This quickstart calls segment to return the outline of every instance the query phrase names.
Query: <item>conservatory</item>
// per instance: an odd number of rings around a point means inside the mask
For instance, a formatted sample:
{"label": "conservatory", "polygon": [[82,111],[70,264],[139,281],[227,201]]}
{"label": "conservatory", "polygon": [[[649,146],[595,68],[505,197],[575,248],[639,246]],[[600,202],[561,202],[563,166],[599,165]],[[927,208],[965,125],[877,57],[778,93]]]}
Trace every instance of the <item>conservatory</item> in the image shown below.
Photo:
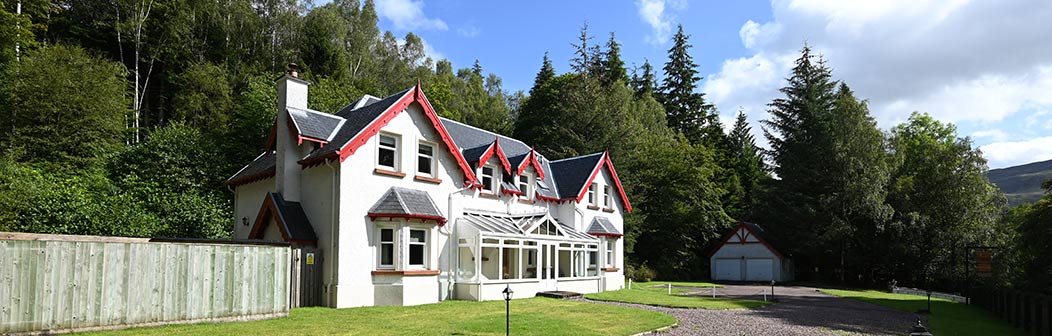
{"label": "conservatory", "polygon": [[456,231],[457,242],[456,271],[456,298],[470,300],[489,300],[502,299],[501,291],[509,285],[518,297],[529,297],[545,291],[568,291],[580,293],[592,293],[600,291],[602,278],[599,267],[599,239],[558,222],[547,213],[531,215],[509,216],[467,213],[457,220]]}

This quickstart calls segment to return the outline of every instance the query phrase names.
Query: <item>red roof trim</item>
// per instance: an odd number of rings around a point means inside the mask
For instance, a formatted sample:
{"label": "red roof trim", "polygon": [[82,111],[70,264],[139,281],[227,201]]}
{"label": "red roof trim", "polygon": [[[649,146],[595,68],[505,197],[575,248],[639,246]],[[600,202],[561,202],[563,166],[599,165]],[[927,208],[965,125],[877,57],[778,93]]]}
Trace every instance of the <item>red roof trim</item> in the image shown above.
{"label": "red roof trim", "polygon": [[300,134],[298,125],[295,120],[291,115],[286,108],[286,113],[288,121],[287,126],[289,126],[289,130],[296,139],[297,137],[297,145],[302,144],[303,137]]}
{"label": "red roof trim", "polygon": [[599,237],[599,236],[614,237],[622,237],[623,235],[624,234],[610,233],[588,233],[591,235]]}
{"label": "red roof trim", "polygon": [[301,145],[304,139],[305,140],[306,140],[319,143],[320,145],[324,145],[328,143],[329,142],[321,139],[318,139],[311,137],[300,135],[298,137],[298,141]]}
{"label": "red roof trim", "polygon": [[255,182],[267,179],[275,176],[275,171],[274,167],[264,171],[263,172],[229,181],[225,182],[224,185],[234,187]]}
{"label": "red roof trim", "polygon": [[[709,254],[709,259],[721,248],[728,243],[729,239],[737,235],[739,231],[739,228],[744,228],[748,235],[752,235],[769,250],[775,255],[780,258],[784,258],[782,254],[759,235],[758,235],[751,229],[743,221],[739,221],[737,226],[735,226],[733,230],[724,237],[720,244],[717,245]],[[742,244],[745,244],[744,239]]]}
{"label": "red roof trim", "polygon": [[334,159],[338,158],[341,163],[372,137],[376,135],[382,127],[386,125],[396,116],[413,103],[419,103],[422,109],[445,144],[447,149],[456,160],[465,177],[466,185],[477,179],[449,134],[440,121],[436,113],[418,84],[414,89],[409,91],[382,113],[380,117],[375,120],[346,144],[338,151],[331,154],[314,158],[310,160],[303,160],[299,162],[304,168],[322,163],[325,159]]}
{"label": "red roof trim", "polygon": [[531,150],[520,164],[515,173],[516,175],[520,175],[524,172],[528,165],[532,165],[539,179],[544,180],[544,174],[543,170],[540,165],[538,160],[536,158],[536,153],[531,147]]}
{"label": "red roof trim", "polygon": [[398,218],[409,219],[432,220],[437,221],[440,226],[444,225],[446,223],[446,219],[441,216],[428,215],[416,214],[398,214],[376,213],[367,213],[370,219],[374,220],[378,218]]}
{"label": "red roof trim", "polygon": [[512,190],[505,188],[502,185],[501,189],[502,193],[506,194],[517,195],[523,195],[523,192],[521,191]]}
{"label": "red roof trim", "polygon": [[499,137],[494,139],[494,142],[487,149],[479,158],[479,166],[485,165],[492,156],[496,154],[501,165],[505,172],[509,173],[513,172],[509,161],[506,155],[501,147],[499,143]]}
{"label": "red roof trim", "polygon": [[579,203],[586,195],[588,188],[594,181],[594,180],[600,171],[601,167],[605,166],[610,172],[612,178],[627,212],[632,212],[632,208],[611,160],[608,152],[604,152],[601,158],[592,172],[591,175],[583,186],[576,199]]}

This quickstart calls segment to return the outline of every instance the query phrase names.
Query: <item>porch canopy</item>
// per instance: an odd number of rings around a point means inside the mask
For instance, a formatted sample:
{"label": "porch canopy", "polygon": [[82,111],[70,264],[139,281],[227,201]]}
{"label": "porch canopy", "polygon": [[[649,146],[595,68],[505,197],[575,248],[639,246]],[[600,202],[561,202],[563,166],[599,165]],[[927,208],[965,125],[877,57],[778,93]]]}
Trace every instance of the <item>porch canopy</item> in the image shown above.
{"label": "porch canopy", "polygon": [[567,225],[560,223],[547,213],[511,216],[476,213],[465,213],[457,219],[456,234],[458,245],[457,281],[465,283],[485,283],[587,278],[598,277],[598,246],[600,241],[597,237],[578,231]]}

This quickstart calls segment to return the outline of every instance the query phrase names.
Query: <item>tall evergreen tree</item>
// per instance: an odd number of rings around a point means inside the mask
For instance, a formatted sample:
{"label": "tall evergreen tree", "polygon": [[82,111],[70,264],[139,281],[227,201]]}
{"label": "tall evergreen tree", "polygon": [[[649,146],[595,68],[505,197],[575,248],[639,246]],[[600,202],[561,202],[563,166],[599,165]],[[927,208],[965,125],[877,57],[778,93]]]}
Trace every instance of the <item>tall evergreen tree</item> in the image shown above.
{"label": "tall evergreen tree", "polygon": [[740,111],[737,116],[736,121],[728,137],[730,151],[729,155],[731,161],[729,167],[737,178],[742,193],[741,198],[741,203],[729,210],[728,215],[738,219],[745,220],[751,219],[750,207],[753,203],[754,194],[761,182],[769,177],[766,171],[763,150],[757,146],[745,113]]}
{"label": "tall evergreen tree", "polygon": [[634,70],[634,71],[631,81],[631,86],[635,92],[636,97],[643,97],[652,96],[655,94],[656,82],[654,71],[652,66],[646,58],[642,67]]}
{"label": "tall evergreen tree", "polygon": [[697,76],[697,66],[694,61],[688,50],[693,47],[688,40],[690,36],[684,33],[683,26],[679,25],[673,40],[673,46],[668,50],[669,59],[664,67],[665,75],[657,98],[665,107],[669,126],[685,135],[694,143],[699,143],[704,137],[706,124],[712,121],[714,107],[706,102],[703,93],[696,92],[701,77]]}
{"label": "tall evergreen tree", "polygon": [[542,66],[535,77],[534,83],[530,90],[531,95],[548,82],[556,76],[555,70],[549,57],[549,53],[545,52],[542,63]]}
{"label": "tall evergreen tree", "polygon": [[621,58],[621,45],[616,40],[614,32],[610,32],[610,37],[606,44],[606,49],[603,54],[602,67],[602,80],[605,85],[610,85],[619,81],[623,83],[627,84],[629,79],[625,65]]}

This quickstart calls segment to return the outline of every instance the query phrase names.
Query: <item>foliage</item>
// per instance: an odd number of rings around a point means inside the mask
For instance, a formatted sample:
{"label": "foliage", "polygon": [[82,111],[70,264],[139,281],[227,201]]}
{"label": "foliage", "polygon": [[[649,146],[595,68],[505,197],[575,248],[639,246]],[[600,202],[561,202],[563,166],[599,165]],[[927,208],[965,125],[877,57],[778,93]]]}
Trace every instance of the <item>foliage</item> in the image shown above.
{"label": "foliage", "polygon": [[[1024,204],[1011,209],[1005,216],[1003,221],[1007,226],[1006,228],[1014,239],[1008,241],[1008,252],[1002,254],[1006,265],[1001,271],[1005,273],[1004,277],[1011,281],[1022,289],[1047,293],[1052,293],[1052,239],[1052,196],[1046,194],[1044,198],[1033,204]],[[1052,194],[1052,180],[1047,180],[1041,184],[1046,192]]]}
{"label": "foliage", "polygon": [[55,45],[30,52],[22,60],[4,69],[0,86],[0,130],[0,145],[7,150],[19,149],[20,161],[53,163],[62,170],[73,170],[78,166],[92,163],[105,154],[119,148],[123,142],[124,123],[128,107],[125,90],[128,84],[123,78],[123,69],[118,65],[92,56],[85,50],[78,47]]}
{"label": "foliage", "polygon": [[652,269],[645,263],[638,265],[629,265],[625,273],[626,277],[633,280],[637,282],[649,282],[657,277],[657,273]]}
{"label": "foliage", "polygon": [[[505,301],[471,301],[449,300],[440,303],[407,307],[384,306],[343,309],[319,308],[298,308],[291,310],[288,317],[258,321],[225,323],[205,323],[146,328],[136,328],[118,331],[100,332],[92,335],[258,335],[264,329],[268,335],[337,334],[390,335],[453,334],[464,333],[472,335],[503,335],[505,331]],[[510,333],[518,335],[630,335],[676,324],[676,319],[666,314],[637,308],[548,298],[532,298],[510,300]]]}
{"label": "foliage", "polygon": [[[1023,335],[1022,331],[1014,328],[978,307],[938,298],[931,298],[932,312],[929,321],[929,331],[937,335]],[[875,304],[907,312],[913,313],[921,309],[927,309],[927,297],[903,294],[895,294],[870,290],[844,290],[822,289],[824,293]]]}
{"label": "foliage", "polygon": [[727,211],[729,216],[743,220],[748,220],[751,216],[750,206],[754,203],[754,198],[760,184],[770,178],[768,174],[763,151],[757,146],[746,116],[744,112],[739,112],[728,138],[730,152],[728,153],[729,167],[740,186],[734,200],[738,202],[737,204],[729,204]]}
{"label": "foliage", "polygon": [[705,101],[703,93],[696,92],[701,77],[697,76],[697,66],[688,50],[693,47],[688,40],[690,36],[684,33],[682,25],[679,25],[676,33],[673,38],[673,46],[668,50],[669,60],[664,66],[665,76],[662,82],[657,98],[665,107],[669,127],[684,134],[693,143],[698,143],[705,138],[709,138],[707,144],[710,146],[724,135],[714,107]]}

